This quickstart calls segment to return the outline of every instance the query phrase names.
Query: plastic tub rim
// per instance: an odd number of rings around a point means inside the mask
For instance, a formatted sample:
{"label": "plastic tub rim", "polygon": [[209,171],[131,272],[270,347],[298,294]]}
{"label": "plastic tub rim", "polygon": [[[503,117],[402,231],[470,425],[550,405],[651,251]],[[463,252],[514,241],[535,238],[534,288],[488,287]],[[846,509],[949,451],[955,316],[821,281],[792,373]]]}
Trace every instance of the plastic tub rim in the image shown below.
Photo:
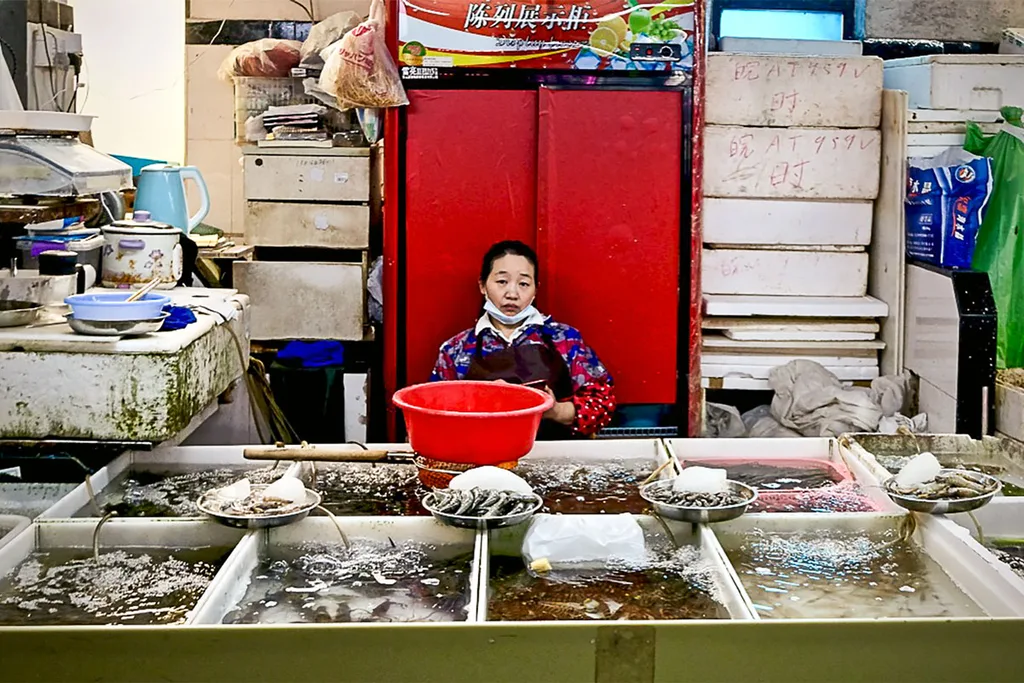
{"label": "plastic tub rim", "polygon": [[[536,389],[519,385],[510,384],[506,386],[514,387],[540,395],[544,400],[540,406],[501,412],[467,412],[427,408],[411,405],[403,398],[403,394],[411,393],[414,389],[441,384],[440,382],[430,382],[407,386],[396,391],[392,398],[393,403],[401,409],[432,416],[454,417],[478,419],[492,419],[498,417],[528,417],[538,413],[543,413],[552,408],[555,402],[551,396]],[[465,384],[484,385],[492,386],[494,382],[471,380],[457,380]]]}

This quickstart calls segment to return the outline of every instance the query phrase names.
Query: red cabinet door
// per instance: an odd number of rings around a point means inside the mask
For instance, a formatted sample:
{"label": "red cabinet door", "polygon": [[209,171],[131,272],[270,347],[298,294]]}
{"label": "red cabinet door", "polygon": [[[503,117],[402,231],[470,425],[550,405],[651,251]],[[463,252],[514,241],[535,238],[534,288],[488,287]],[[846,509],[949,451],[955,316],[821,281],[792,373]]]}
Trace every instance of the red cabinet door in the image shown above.
{"label": "red cabinet door", "polygon": [[537,239],[541,268],[539,300],[543,310],[578,329],[613,374],[620,403],[675,403],[677,396],[677,367],[683,98],[680,93],[665,91],[565,90],[543,88],[539,94]]}
{"label": "red cabinet door", "polygon": [[481,260],[488,247],[498,240],[517,239],[536,246],[536,177],[537,93],[533,91],[411,90],[406,130],[404,284],[405,384],[427,382],[441,343],[476,322],[482,301],[477,285]]}

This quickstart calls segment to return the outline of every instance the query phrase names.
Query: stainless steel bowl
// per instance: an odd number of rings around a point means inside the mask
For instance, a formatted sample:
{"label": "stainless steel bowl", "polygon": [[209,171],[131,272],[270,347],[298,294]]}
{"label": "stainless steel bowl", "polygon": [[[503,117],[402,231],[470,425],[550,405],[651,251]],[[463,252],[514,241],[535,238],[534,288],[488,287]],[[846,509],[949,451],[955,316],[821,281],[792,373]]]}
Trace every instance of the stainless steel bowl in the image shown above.
{"label": "stainless steel bowl", "polygon": [[940,474],[949,474],[953,473],[969,475],[973,479],[994,484],[995,488],[992,492],[979,496],[968,498],[944,499],[924,499],[897,493],[892,489],[895,484],[895,476],[884,482],[883,487],[886,493],[894,503],[908,510],[930,514],[952,514],[973,511],[989,503],[1002,490],[1002,483],[994,477],[971,470],[953,469],[941,469]]}
{"label": "stainless steel bowl", "polygon": [[12,327],[28,325],[34,322],[44,307],[40,304],[31,302],[13,300],[0,300],[0,327]]}
{"label": "stainless steel bowl", "polygon": [[137,336],[159,331],[165,320],[171,314],[164,312],[160,317],[147,320],[123,320],[97,321],[78,319],[72,314],[66,315],[66,320],[74,332],[85,335],[94,336]]}
{"label": "stainless steel bowl", "polygon": [[426,510],[437,520],[443,524],[460,528],[477,529],[494,529],[517,525],[527,521],[543,507],[543,500],[538,494],[531,494],[535,501],[533,506],[526,511],[513,515],[489,517],[474,517],[440,512],[433,508],[433,491],[423,496],[421,503]]}
{"label": "stainless steel bowl", "polygon": [[[316,508],[321,504],[321,495],[315,491],[306,488],[306,498],[305,505],[298,510],[282,514],[270,514],[246,516],[229,515],[213,509],[209,505],[209,499],[215,494],[215,490],[209,491],[202,495],[197,502],[198,509],[215,521],[226,526],[243,529],[262,529],[283,526],[303,520]],[[265,489],[267,485],[255,485],[250,488],[256,491]]]}
{"label": "stainless steel bowl", "polygon": [[687,507],[668,504],[654,499],[652,493],[661,489],[670,488],[673,484],[673,480],[661,480],[644,485],[640,490],[640,495],[654,507],[656,514],[662,517],[678,521],[697,523],[712,523],[728,521],[740,517],[758,497],[756,489],[736,481],[728,480],[729,490],[747,497],[747,501],[727,506],[709,507]]}

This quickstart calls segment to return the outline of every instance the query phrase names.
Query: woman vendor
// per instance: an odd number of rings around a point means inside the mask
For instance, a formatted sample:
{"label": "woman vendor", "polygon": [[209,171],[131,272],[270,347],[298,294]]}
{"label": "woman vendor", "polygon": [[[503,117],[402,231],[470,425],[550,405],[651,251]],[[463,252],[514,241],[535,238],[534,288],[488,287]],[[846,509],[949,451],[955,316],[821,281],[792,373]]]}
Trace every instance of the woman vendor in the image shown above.
{"label": "woman vendor", "polygon": [[591,436],[609,424],[615,407],[612,379],[592,349],[586,345],[577,329],[542,314],[533,306],[539,277],[536,254],[529,246],[517,241],[504,241],[493,245],[484,256],[478,287],[484,298],[483,313],[473,328],[463,331],[443,344],[432,375],[432,381],[463,380],[497,380],[534,386],[544,390],[555,399],[555,404],[544,416],[538,437],[544,439],[562,439],[574,436]]}

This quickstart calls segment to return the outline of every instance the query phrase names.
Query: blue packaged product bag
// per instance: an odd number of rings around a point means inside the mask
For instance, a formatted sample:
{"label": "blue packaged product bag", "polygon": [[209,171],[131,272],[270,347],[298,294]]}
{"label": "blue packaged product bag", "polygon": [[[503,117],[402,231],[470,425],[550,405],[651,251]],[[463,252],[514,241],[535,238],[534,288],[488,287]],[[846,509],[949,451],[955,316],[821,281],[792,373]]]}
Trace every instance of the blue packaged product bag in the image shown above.
{"label": "blue packaged product bag", "polygon": [[905,203],[906,223],[906,250],[908,258],[919,260],[952,269],[970,269],[978,235],[993,187],[991,159],[975,156],[959,149],[952,149],[948,152],[931,159],[911,159],[909,168],[907,194]]}

